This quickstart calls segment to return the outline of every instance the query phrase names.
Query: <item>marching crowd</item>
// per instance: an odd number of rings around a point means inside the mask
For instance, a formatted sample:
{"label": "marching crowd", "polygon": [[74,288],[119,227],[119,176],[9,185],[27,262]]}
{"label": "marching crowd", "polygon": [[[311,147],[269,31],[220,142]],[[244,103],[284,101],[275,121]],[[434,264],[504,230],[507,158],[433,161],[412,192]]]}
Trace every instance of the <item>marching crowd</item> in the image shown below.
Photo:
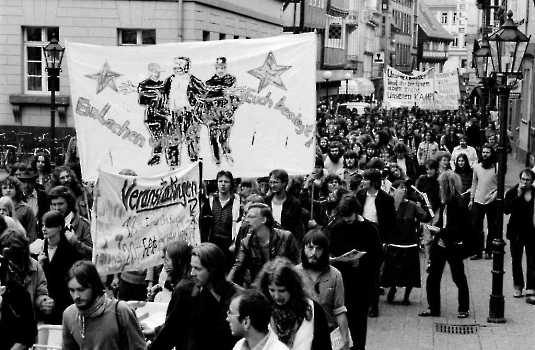
{"label": "marching crowd", "polygon": [[[0,214],[0,350],[30,348],[35,342],[38,324],[62,325],[64,349],[290,349],[294,350],[365,349],[368,317],[379,317],[379,297],[386,293],[386,302],[395,303],[398,288],[405,288],[401,304],[409,306],[412,288],[421,288],[420,253],[424,252],[428,308],[418,315],[429,318],[441,314],[440,284],[446,261],[450,266],[453,280],[459,290],[458,318],[469,317],[469,290],[464,270],[464,259],[491,259],[496,227],[497,157],[497,131],[492,124],[486,131],[486,142],[479,152],[480,125],[471,109],[453,112],[370,107],[360,116],[355,110],[335,117],[318,109],[316,158],[313,173],[295,177],[278,168],[258,179],[234,179],[232,172],[221,170],[214,181],[206,181],[200,216],[201,245],[193,246],[178,240],[163,247],[163,265],[141,271],[127,271],[114,276],[100,276],[91,261],[93,246],[90,225],[93,197],[91,187],[83,184],[76,161],[52,170],[46,154],[37,154],[31,164],[17,164],[1,183]],[[506,237],[510,240],[515,297],[529,296],[525,301],[535,304],[534,171],[525,168],[519,176],[519,183],[506,193],[503,212],[511,215]],[[164,324],[151,328],[136,319],[133,309],[124,300],[154,300],[156,293],[171,293]],[[526,281],[521,267],[524,250],[527,257]],[[483,229],[485,215],[489,224],[487,238]],[[135,172],[125,169],[123,175],[136,176]]]}

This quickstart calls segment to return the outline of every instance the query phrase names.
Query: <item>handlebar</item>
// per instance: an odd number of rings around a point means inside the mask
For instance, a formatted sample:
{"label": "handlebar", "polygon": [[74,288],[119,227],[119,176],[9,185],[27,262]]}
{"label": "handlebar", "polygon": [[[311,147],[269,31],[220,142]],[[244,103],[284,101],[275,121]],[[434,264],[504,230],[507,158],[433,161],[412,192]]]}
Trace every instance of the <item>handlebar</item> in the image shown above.
{"label": "handlebar", "polygon": [[40,142],[44,142],[45,140],[46,135],[48,135],[48,133],[45,133],[41,136],[39,136],[33,139],[34,142],[36,143]]}
{"label": "handlebar", "polygon": [[21,136],[30,135],[33,134],[29,132],[25,132],[21,131],[19,132],[13,131],[10,132],[12,133],[16,136],[20,137]]}

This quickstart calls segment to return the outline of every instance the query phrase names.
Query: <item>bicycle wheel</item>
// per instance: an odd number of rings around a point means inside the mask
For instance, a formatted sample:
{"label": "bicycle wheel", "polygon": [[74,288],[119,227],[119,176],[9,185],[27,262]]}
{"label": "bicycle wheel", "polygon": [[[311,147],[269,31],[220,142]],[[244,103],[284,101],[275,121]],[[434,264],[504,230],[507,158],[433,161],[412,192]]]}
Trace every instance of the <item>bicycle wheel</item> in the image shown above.
{"label": "bicycle wheel", "polygon": [[5,159],[4,166],[5,170],[9,173],[11,173],[12,168],[16,161],[16,152],[12,149],[8,149],[5,154]]}

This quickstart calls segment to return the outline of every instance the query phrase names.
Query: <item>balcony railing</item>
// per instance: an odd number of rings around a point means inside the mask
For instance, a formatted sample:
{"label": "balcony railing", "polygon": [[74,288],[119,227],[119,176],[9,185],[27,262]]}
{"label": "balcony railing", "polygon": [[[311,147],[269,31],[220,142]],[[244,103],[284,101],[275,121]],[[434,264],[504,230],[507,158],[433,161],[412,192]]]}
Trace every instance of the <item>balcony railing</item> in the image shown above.
{"label": "balcony railing", "polygon": [[448,59],[448,52],[443,51],[439,51],[423,50],[422,55],[422,59],[426,61],[444,61]]}

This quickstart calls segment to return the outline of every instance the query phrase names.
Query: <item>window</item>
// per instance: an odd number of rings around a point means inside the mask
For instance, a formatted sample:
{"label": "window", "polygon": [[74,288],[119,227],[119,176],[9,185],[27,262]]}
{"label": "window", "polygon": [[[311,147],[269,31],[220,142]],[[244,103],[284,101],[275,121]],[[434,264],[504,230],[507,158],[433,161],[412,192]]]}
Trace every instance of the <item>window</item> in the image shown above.
{"label": "window", "polygon": [[459,4],[459,9],[462,10],[467,10],[467,4]]}
{"label": "window", "polygon": [[459,33],[465,33],[466,29],[465,27],[460,27],[459,29]]}
{"label": "window", "polygon": [[467,66],[467,59],[461,59],[461,68],[466,68]]}
{"label": "window", "polygon": [[[45,71],[46,65],[43,49],[50,41],[54,36],[58,41],[60,40],[58,27],[24,27],[24,66],[25,82],[24,91],[31,93],[43,93],[51,90],[48,85],[48,76]],[[58,83],[55,87],[55,91],[59,91],[59,78]]]}
{"label": "window", "polygon": [[203,31],[203,39],[201,40],[206,41],[210,41],[210,32],[208,31]]}
{"label": "window", "polygon": [[448,22],[448,14],[447,12],[443,12],[441,16],[441,23],[443,24],[447,24]]}
{"label": "window", "polygon": [[452,24],[457,24],[457,18],[458,20],[457,13],[458,12],[454,12],[453,15],[452,20]]}
{"label": "window", "polygon": [[452,43],[451,44],[452,47],[458,47],[458,36],[454,36],[454,39]]}
{"label": "window", "polygon": [[226,34],[222,33],[219,33],[219,40],[225,40],[226,38]]}
{"label": "window", "polygon": [[119,29],[119,46],[132,45],[151,45],[156,44],[156,29]]}

